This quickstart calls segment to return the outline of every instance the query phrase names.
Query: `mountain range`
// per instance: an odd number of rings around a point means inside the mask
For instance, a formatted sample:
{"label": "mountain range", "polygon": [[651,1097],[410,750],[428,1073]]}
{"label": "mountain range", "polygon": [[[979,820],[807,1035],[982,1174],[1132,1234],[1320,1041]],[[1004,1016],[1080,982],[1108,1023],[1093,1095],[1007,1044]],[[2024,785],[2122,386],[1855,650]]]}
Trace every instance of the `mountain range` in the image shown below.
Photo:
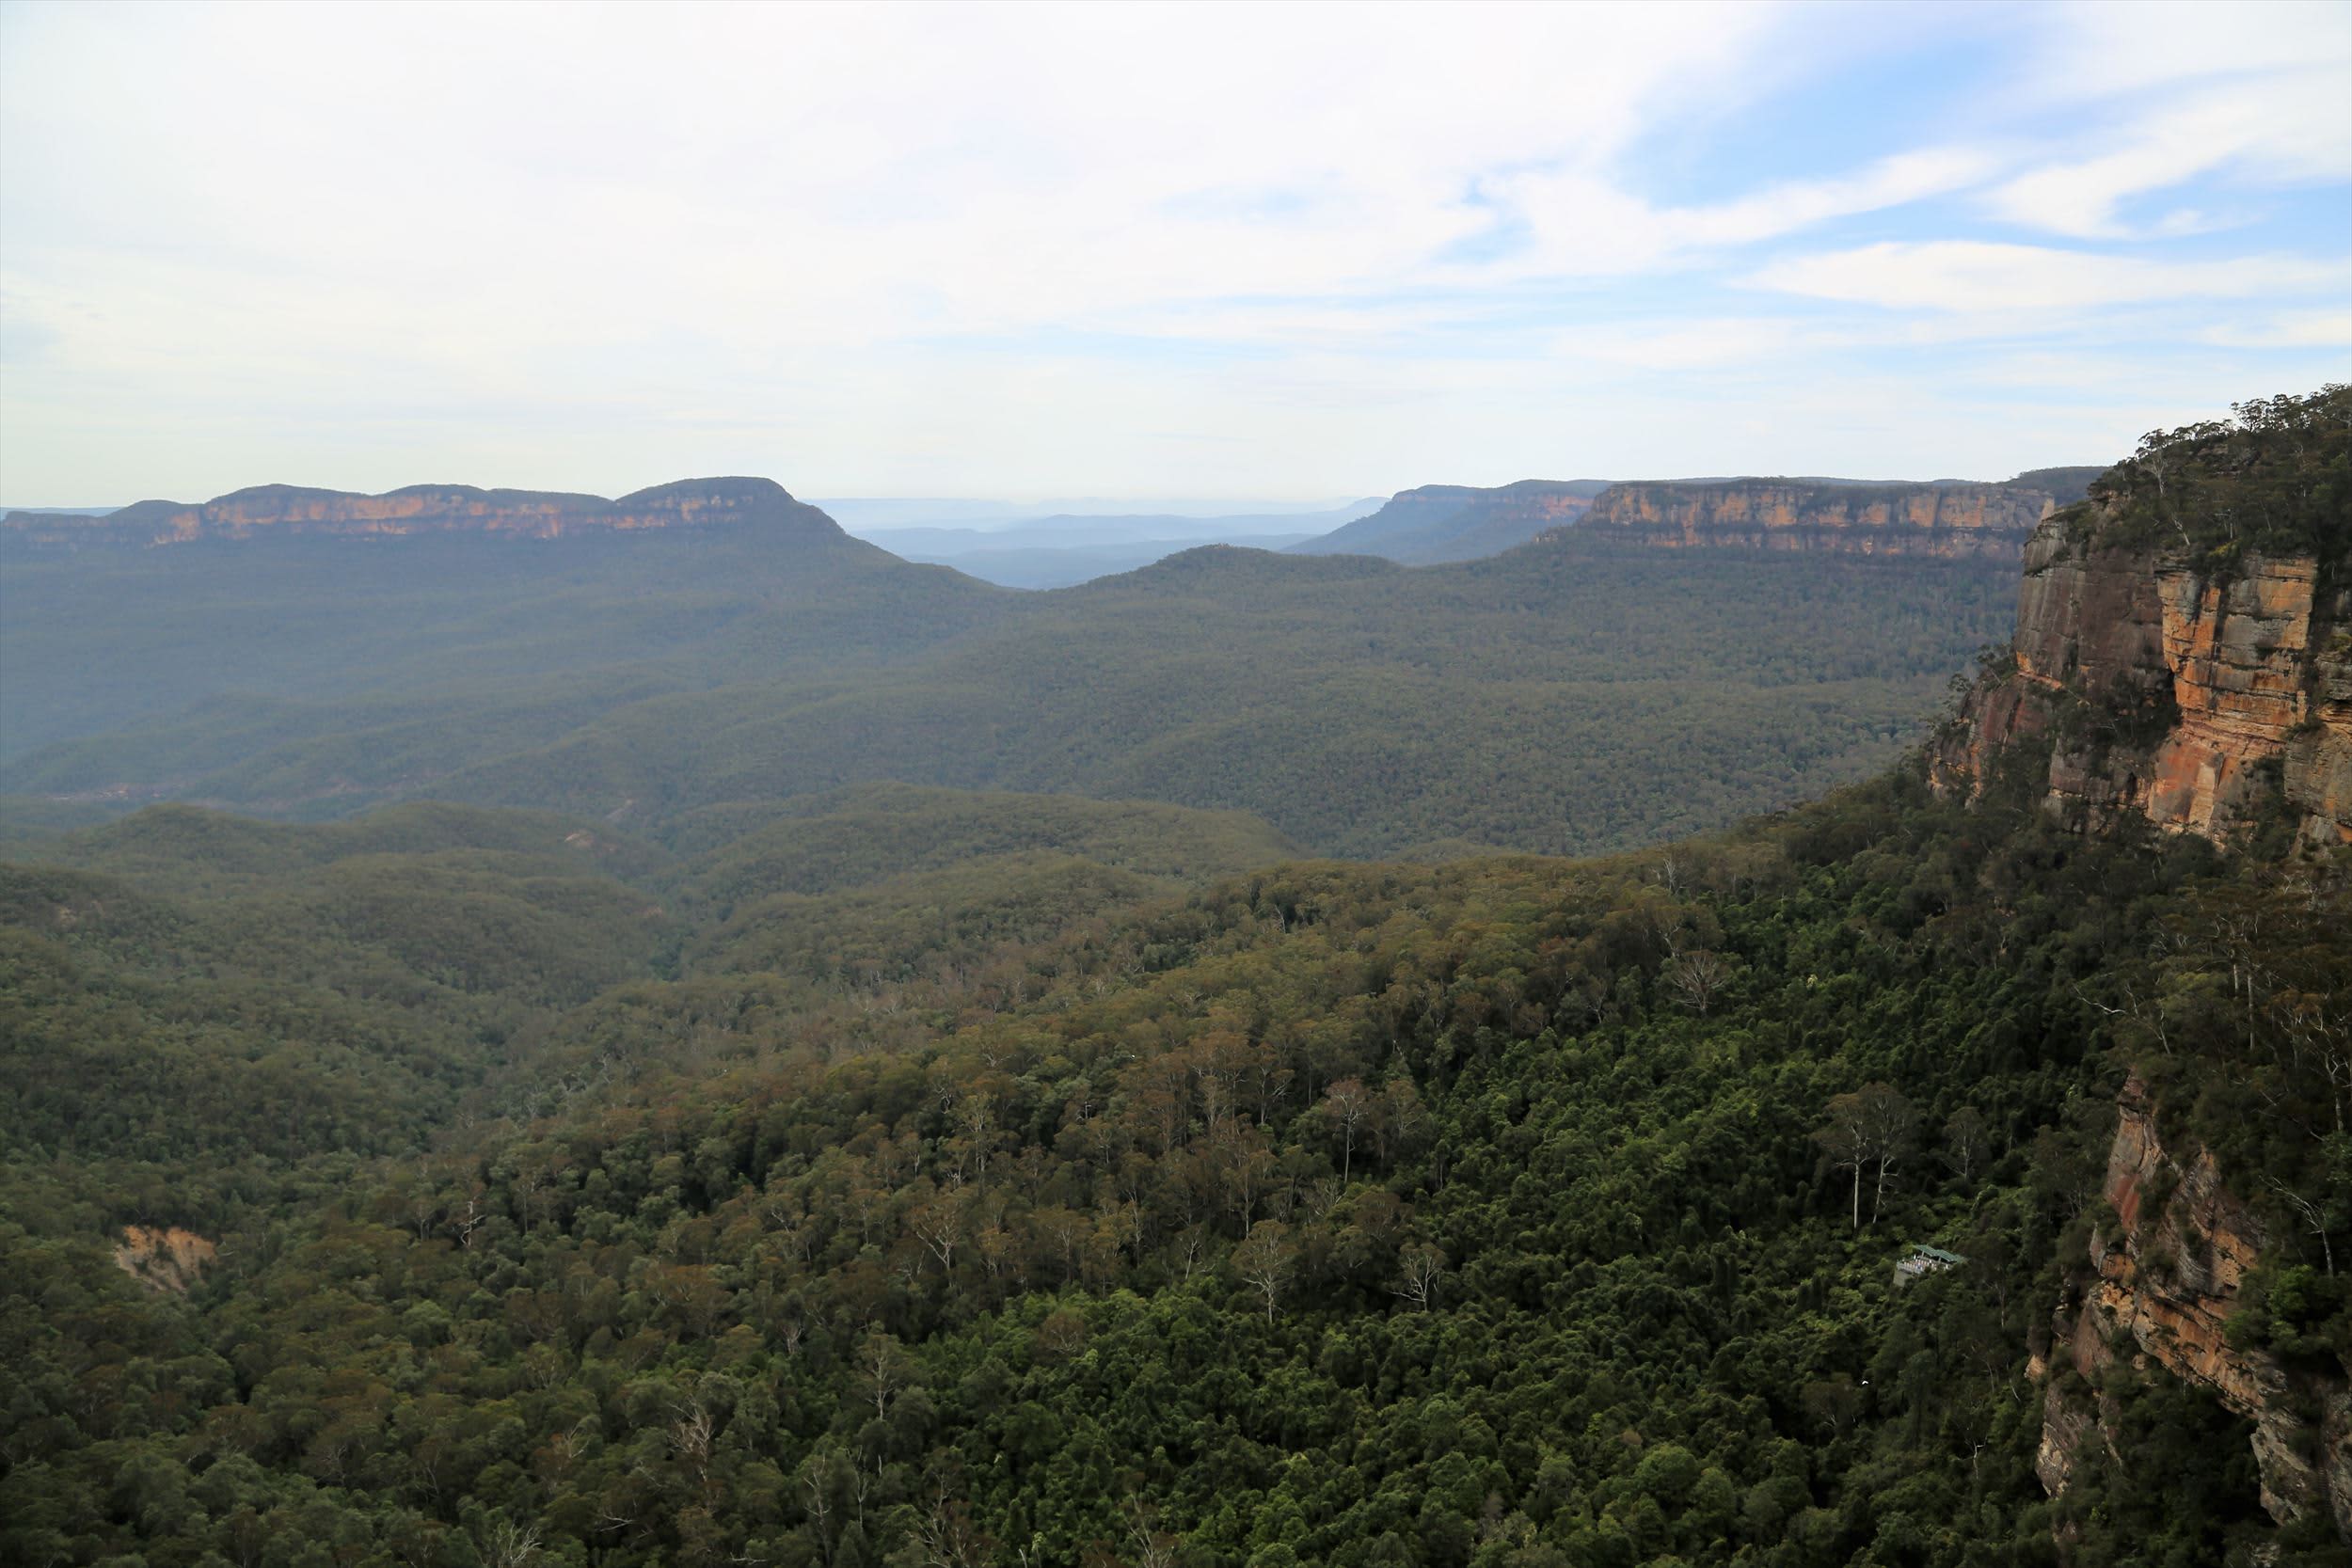
{"label": "mountain range", "polygon": [[2011,562],[1868,560],[1914,523],[1823,525],[1856,548],[1756,566],[1744,535],[1697,558],[1673,559],[1641,528],[1566,528],[1487,559],[1409,570],[1379,558],[1200,546],[1076,587],[1018,594],[858,542],[766,480],[670,484],[618,499],[424,486],[372,498],[264,487],[196,507],[145,503],[102,519],[13,515],[0,524],[0,587],[12,610],[0,632],[0,785],[28,795],[133,804],[167,798],[311,816],[420,796],[557,807],[647,828],[684,811],[869,782],[1067,792],[1256,812],[1304,846],[1327,852],[1449,854],[1478,846],[1588,852],[1708,828],[1871,772],[1915,734],[1950,673],[1999,626]]}
{"label": "mountain range", "polygon": [[[1488,557],[1575,521],[1612,483],[1527,481],[1494,488],[1436,484],[1323,512],[1063,513],[997,516],[991,502],[839,502],[863,520],[849,531],[909,561],[949,565],[1004,587],[1057,588],[1139,567],[1184,548],[1220,543],[1309,554],[1370,554],[1411,565]],[[99,544],[142,545],[272,534],[385,534],[457,531],[545,538],[601,530],[637,530],[758,515],[780,504],[755,481],[696,479],[610,500],[580,495],[418,485],[374,497],[279,485],[258,486],[198,505],[151,500],[126,507],[0,515],[0,546],[59,548]],[[1643,510],[1671,505],[1685,525],[1717,530],[1770,520],[1772,547],[1788,547],[1826,507],[1854,507],[1861,526],[1883,526],[1890,506],[1942,508],[1944,517],[1907,515],[1909,526],[1984,528],[1984,517],[1963,523],[1962,515],[1992,508],[1992,535],[2022,534],[2039,505],[2074,502],[2096,468],[2039,469],[1996,485],[1957,481],[1892,483],[1837,479],[1712,479],[1614,485],[1609,521],[1634,528]],[[961,527],[910,520],[942,515],[959,518],[978,508]],[[1754,531],[1741,542],[1761,547],[1768,536]]]}

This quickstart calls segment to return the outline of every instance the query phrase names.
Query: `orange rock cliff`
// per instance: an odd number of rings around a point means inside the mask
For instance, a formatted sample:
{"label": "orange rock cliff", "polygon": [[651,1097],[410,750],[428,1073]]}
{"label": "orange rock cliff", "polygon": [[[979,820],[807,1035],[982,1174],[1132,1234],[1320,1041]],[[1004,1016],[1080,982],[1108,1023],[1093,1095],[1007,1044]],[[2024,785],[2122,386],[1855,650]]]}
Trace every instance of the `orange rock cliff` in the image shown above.
{"label": "orange rock cliff", "polygon": [[1580,526],[1587,531],[1611,533],[1629,542],[1662,548],[1734,547],[1764,550],[2016,560],[2030,533],[2059,499],[2051,490],[2027,483],[1851,484],[1748,479],[1719,483],[1639,483],[1615,484],[1598,495]]}
{"label": "orange rock cliff", "polygon": [[[2008,650],[1978,677],[1929,748],[1930,780],[1947,797],[2003,796],[2035,803],[2078,832],[2139,823],[2265,855],[2352,843],[2352,519],[2340,483],[2351,421],[2342,388],[2312,397],[2240,406],[2240,420],[2150,436],[2137,455],[2092,481],[2086,499],[2042,519],[2024,550],[2015,628]],[[2280,1522],[2323,1518],[2352,1540],[2352,1392],[2340,1366],[2284,1362],[2254,1336],[2229,1334],[2246,1283],[2276,1238],[2253,1203],[2263,1174],[2225,1169],[2216,1154],[2175,1130],[2137,1076],[2125,1084],[2089,1246],[2057,1311],[2037,1470],[2053,1495],[2065,1491],[2096,1448],[2123,1464],[2110,1370],[2122,1361],[2205,1387],[2251,1425],[2264,1506]]]}
{"label": "orange rock cliff", "polygon": [[2045,520],[2027,546],[2010,658],[1969,690],[1958,719],[1935,743],[1931,760],[1939,788],[1971,794],[1983,790],[2002,758],[2025,742],[2049,742],[2046,778],[2038,782],[2049,809],[2080,826],[2096,828],[2135,811],[2161,829],[2228,841],[2280,800],[2307,839],[2352,843],[2352,576],[2342,562],[2243,555],[2226,578],[2203,576],[2155,549],[2104,547],[2094,501],[2089,516],[2069,513]]}
{"label": "orange rock cliff", "polygon": [[2264,1506],[2280,1524],[2323,1513],[2352,1538],[2352,1394],[2340,1380],[2293,1372],[2265,1352],[2233,1347],[2225,1334],[2243,1283],[2267,1239],[2252,1212],[2229,1189],[2211,1152],[2198,1147],[2168,1148],[2137,1081],[2125,1086],[2103,1195],[2117,1222],[2091,1236],[2089,1274],[2058,1308],[2036,1472],[2054,1497],[2066,1490],[2090,1443],[2112,1444],[2113,1413],[2096,1385],[2120,1355],[2161,1366],[2182,1380],[2211,1388],[2233,1412],[2251,1421]]}

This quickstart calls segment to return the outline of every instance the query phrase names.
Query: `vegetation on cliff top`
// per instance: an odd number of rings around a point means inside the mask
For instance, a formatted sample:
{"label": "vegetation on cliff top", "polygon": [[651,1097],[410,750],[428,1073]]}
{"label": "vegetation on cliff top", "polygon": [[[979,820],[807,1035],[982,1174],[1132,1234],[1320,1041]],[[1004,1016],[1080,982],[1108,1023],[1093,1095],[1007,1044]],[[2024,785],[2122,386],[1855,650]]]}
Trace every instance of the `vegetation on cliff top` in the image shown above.
{"label": "vegetation on cliff top", "polygon": [[2233,404],[2233,418],[2148,434],[2133,456],[2114,466],[2090,485],[2090,500],[2074,517],[2077,531],[2102,547],[2175,550],[2201,571],[2225,577],[2242,555],[2305,556],[2336,562],[2352,551],[2352,386],[2332,385],[2308,395],[2283,395]]}

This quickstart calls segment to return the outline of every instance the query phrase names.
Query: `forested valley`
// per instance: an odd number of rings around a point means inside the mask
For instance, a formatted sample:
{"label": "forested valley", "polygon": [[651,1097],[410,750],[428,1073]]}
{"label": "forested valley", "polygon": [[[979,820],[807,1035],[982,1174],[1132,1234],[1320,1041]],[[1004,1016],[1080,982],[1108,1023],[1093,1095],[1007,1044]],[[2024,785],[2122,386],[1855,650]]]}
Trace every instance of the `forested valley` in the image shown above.
{"label": "forested valley", "polygon": [[[2076,1561],[2200,1560],[2270,1532],[2244,1474],[2209,1464],[2244,1436],[2210,1399],[2152,1384],[2149,1445],[2058,1511],[2033,1481],[2039,1392],[2024,1374],[2055,1267],[2082,1247],[2120,1076],[2145,1042],[2108,1010],[2156,986],[2218,1004],[2174,1053],[2237,1057],[2213,908],[2256,911],[2296,995],[2343,995],[2341,868],[2235,874],[2200,842],[2082,844],[2019,806],[1944,807],[1908,772],[1737,835],[1615,862],[1475,861],[1440,871],[1302,863],[972,953],[958,973],[740,970],[723,943],[691,962],[609,871],[565,877],[478,841],[535,823],[384,824],[477,843],[334,860],[313,888],[242,888],[199,816],[155,822],[136,859],[187,891],[141,898],[100,873],[10,872],[7,1543],[17,1560],[191,1562],[1126,1561],[1500,1563],[2049,1561],[2055,1525],[2077,1531]],[[133,1282],[106,1254],[121,1224],[184,1227],[224,1249],[183,1298]],[[1857,1094],[1898,1108],[1885,1169],[1839,1168],[1820,1135]],[[2334,1345],[2344,1316],[2333,1281],[2278,1259],[2299,1293],[2285,1332]],[[1922,1240],[1967,1256],[1971,1270],[1895,1289],[1891,1265]]]}
{"label": "forested valley", "polygon": [[[2131,808],[2085,824],[2050,806],[2070,747],[2121,755],[2164,715],[2102,713],[2054,680],[2059,721],[2018,733],[1955,786],[1965,711],[1868,779],[1729,828],[1583,861],[1458,850],[1489,832],[1436,790],[1412,791],[1446,860],[1312,859],[1343,832],[1197,806],[849,780],[757,798],[729,784],[638,820],[579,811],[577,755],[545,775],[554,810],[412,801],[324,822],[266,821],[180,804],[88,824],[71,802],[11,801],[0,830],[0,1559],[116,1568],[522,1568],[526,1563],[1488,1568],[2352,1562],[2327,1507],[2268,1510],[2270,1428],[2123,1342],[2077,1348],[2057,1326],[2104,1290],[2209,1268],[2112,1203],[2120,1099],[2194,1169],[2132,1188],[2137,1216],[2230,1189],[2264,1239],[2233,1286],[2228,1349],[2274,1368],[2325,1471],[2352,1329],[2344,1279],[2352,853],[2311,830],[2303,775],[2254,769],[2230,833],[2166,832]],[[2215,581],[2302,539],[2326,592],[2346,566],[2347,421],[2341,392],[2154,442],[2052,528],[2128,548],[2192,475],[2190,534]],[[1776,604],[1755,612],[1642,645],[1701,665]],[[2087,1410],[2061,1489],[2044,1485],[2054,1411]],[[1861,661],[1891,652],[1820,638],[1748,657]],[[1758,562],[1640,563],[1689,590]],[[1467,777],[1524,778],[1516,727]],[[2015,657],[1985,660],[1976,701],[2018,679]],[[1123,616],[1151,613],[1151,581],[1111,588]],[[1824,588],[1816,630],[1853,601]]]}
{"label": "forested valley", "polygon": [[212,541],[157,550],[1,551],[0,790],[123,806],[163,798],[312,819],[415,798],[567,811],[658,838],[688,814],[873,783],[1142,800],[1254,814],[1311,853],[1424,858],[1498,849],[1593,854],[1706,831],[1866,778],[1895,759],[1976,650],[2005,634],[2016,585],[2007,562],[1661,555],[1565,533],[1482,562],[1408,570],[1370,557],[1297,557],[1214,546],[1076,588],[1020,594],[885,555],[803,508],[803,530],[739,528],[556,543],[477,538]]}

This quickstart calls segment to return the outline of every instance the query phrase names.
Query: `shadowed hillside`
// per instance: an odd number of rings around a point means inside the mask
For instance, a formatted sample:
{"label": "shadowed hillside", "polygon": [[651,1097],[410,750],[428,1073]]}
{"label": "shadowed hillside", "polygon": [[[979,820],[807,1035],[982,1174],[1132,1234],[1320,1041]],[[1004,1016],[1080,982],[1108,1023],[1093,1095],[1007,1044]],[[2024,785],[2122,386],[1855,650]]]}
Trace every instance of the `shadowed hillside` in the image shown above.
{"label": "shadowed hillside", "polygon": [[519,541],[453,533],[386,540],[265,539],[23,558],[5,565],[7,788],[28,795],[128,803],[171,798],[313,817],[421,795],[555,808],[657,833],[681,812],[876,782],[1081,794],[1255,812],[1304,847],[1334,853],[1444,853],[1473,846],[1592,851],[1708,828],[1863,775],[1894,755],[1975,648],[1999,631],[2010,592],[2004,575],[1967,563],[1642,559],[1567,534],[1483,562],[1409,571],[1361,557],[1295,557],[1215,546],[1069,591],[1012,594],[818,531],[781,533],[750,524]]}

